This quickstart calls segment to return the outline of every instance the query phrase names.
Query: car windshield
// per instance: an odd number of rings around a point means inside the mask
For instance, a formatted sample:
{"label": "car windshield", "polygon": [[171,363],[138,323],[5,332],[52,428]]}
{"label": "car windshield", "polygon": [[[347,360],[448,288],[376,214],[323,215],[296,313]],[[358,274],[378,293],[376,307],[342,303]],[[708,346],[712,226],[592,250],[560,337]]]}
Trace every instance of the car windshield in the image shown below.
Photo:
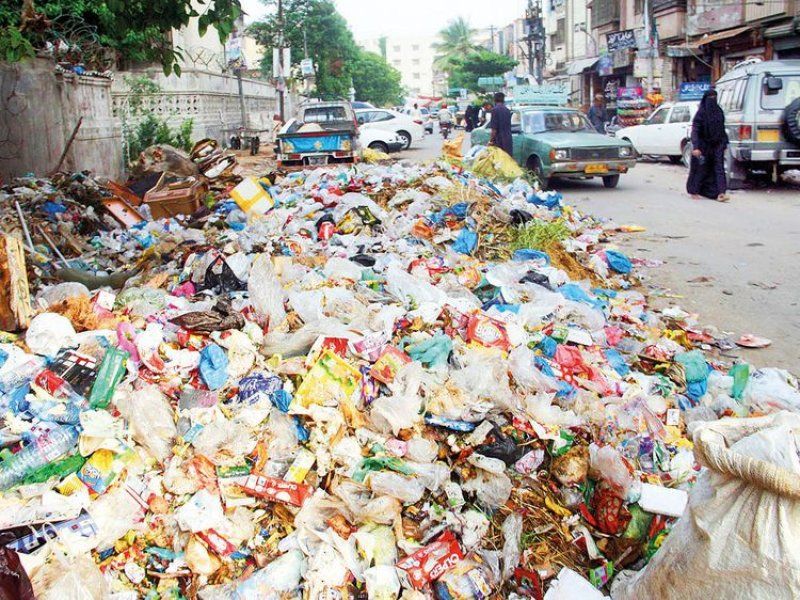
{"label": "car windshield", "polygon": [[778,77],[782,82],[782,89],[771,92],[767,89],[766,85],[762,85],[762,94],[761,101],[763,109],[777,109],[782,110],[795,99],[800,98],[800,75],[782,75]]}
{"label": "car windshield", "polygon": [[327,106],[323,107],[316,107],[306,108],[304,115],[304,123],[323,123],[348,120],[346,109],[341,106]]}
{"label": "car windshield", "polygon": [[567,132],[594,131],[594,129],[590,124],[584,115],[573,111],[529,111],[522,114],[522,128],[524,132],[532,134],[548,132]]}

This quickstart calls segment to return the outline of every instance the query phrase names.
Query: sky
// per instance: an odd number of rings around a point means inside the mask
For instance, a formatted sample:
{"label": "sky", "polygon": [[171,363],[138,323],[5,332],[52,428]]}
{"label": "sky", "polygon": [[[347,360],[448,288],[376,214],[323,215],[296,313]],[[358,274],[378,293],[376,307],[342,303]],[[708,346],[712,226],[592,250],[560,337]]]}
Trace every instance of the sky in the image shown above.
{"label": "sky", "polygon": [[[464,16],[474,28],[486,28],[492,25],[499,27],[507,25],[516,18],[523,17],[527,0],[335,0],[338,10],[348,21],[357,41],[372,39],[385,35],[403,37],[434,35],[455,17]],[[242,5],[247,15],[246,22],[251,22],[264,15],[264,8],[260,0],[242,0]]]}

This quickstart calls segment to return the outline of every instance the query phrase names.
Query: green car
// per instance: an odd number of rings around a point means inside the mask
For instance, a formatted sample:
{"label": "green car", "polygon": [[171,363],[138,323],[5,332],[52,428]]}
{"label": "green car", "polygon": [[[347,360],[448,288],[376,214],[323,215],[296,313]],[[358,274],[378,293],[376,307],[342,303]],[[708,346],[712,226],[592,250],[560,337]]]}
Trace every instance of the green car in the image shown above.
{"label": "green car", "polygon": [[[512,122],[513,156],[518,164],[534,172],[538,177],[543,188],[547,188],[550,178],[576,178],[585,179],[601,177],[606,188],[613,188],[617,186],[620,174],[624,173],[634,166],[636,161],[634,148],[629,142],[597,133],[584,114],[575,109],[539,106],[535,107],[512,107]],[[489,121],[471,132],[472,145],[488,145],[491,133]]]}

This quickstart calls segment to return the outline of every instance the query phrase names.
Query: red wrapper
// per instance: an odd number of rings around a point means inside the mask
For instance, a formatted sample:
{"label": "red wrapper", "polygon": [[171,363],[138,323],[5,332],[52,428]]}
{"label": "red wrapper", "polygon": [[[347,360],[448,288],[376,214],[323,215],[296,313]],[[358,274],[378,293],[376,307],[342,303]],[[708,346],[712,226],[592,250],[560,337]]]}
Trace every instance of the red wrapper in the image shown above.
{"label": "red wrapper", "polygon": [[209,548],[219,556],[227,556],[236,552],[236,547],[230,542],[213,529],[210,529],[205,531],[199,531],[196,535],[207,544]]}
{"label": "red wrapper", "polygon": [[313,493],[312,487],[262,475],[249,475],[237,483],[248,495],[271,501],[300,507]]}
{"label": "red wrapper", "polygon": [[476,343],[486,347],[499,348],[503,350],[508,350],[510,345],[505,326],[502,322],[487,316],[479,313],[470,316],[467,328],[467,341]]}
{"label": "red wrapper", "polygon": [[437,579],[463,559],[464,555],[457,540],[451,531],[446,531],[437,540],[400,560],[396,563],[396,567],[405,570],[412,586],[416,589],[421,589],[430,582]]}

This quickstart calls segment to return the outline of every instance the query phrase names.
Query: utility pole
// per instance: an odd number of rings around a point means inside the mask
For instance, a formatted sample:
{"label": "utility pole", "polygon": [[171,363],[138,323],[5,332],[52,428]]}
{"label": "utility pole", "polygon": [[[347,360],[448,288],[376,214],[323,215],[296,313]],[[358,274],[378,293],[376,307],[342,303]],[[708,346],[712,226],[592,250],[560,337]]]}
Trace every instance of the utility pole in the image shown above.
{"label": "utility pole", "polygon": [[278,61],[281,66],[280,72],[281,76],[278,85],[278,104],[279,114],[281,122],[285,122],[284,95],[284,81],[285,75],[282,68],[283,64],[284,29],[283,12],[283,7],[282,0],[278,0],[277,5],[277,11],[279,27]]}
{"label": "utility pole", "polygon": [[654,20],[652,5],[652,0],[644,0],[644,23],[646,32],[647,48],[647,72],[646,93],[650,93],[653,89],[654,69],[654,62],[657,49],[657,40],[654,34],[656,30]]}
{"label": "utility pole", "polygon": [[540,86],[543,80],[543,70],[545,59],[545,37],[544,24],[542,18],[542,13],[541,0],[528,0],[528,4],[526,12],[526,17],[528,28],[527,44],[528,54],[528,68],[529,74],[533,75]]}

